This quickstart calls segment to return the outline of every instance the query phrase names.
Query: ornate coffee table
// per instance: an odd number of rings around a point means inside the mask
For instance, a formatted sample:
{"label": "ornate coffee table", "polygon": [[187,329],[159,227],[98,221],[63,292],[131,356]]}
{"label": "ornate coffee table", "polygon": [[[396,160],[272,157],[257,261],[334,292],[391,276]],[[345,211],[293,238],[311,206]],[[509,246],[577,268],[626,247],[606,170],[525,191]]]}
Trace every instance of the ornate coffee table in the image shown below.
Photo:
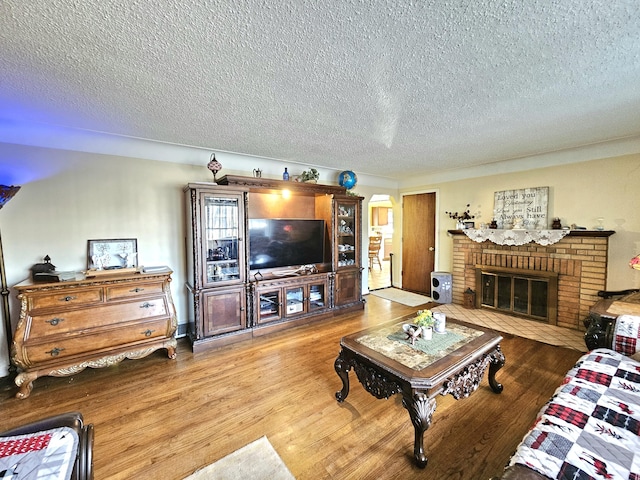
{"label": "ornate coffee table", "polygon": [[343,388],[335,394],[338,402],[344,402],[349,392],[349,372],[353,367],[360,382],[366,390],[379,399],[387,398],[397,393],[402,393],[402,404],[408,411],[415,430],[414,453],[416,464],[423,469],[428,461],[424,451],[423,437],[431,422],[436,406],[435,396],[451,394],[455,399],[466,398],[477,389],[487,367],[489,365],[489,385],[495,393],[500,393],[504,387],[495,380],[496,372],[504,365],[505,359],[500,347],[501,335],[489,329],[447,318],[446,334],[434,334],[432,340],[418,339],[413,346],[402,329],[402,324],[411,323],[413,314],[396,321],[346,336],[341,339],[341,350],[335,362],[335,370],[342,380]]}

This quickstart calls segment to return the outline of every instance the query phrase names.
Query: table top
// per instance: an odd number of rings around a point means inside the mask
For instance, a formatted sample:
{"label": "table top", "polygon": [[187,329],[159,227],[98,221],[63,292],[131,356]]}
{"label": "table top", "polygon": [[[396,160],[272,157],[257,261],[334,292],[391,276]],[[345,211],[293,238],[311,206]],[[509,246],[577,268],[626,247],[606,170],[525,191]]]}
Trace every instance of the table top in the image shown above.
{"label": "table top", "polygon": [[625,314],[632,315],[640,315],[640,292],[635,292],[624,296],[605,299],[598,301],[594,306],[590,308],[590,312],[598,315],[616,318],[617,316]]}
{"label": "table top", "polygon": [[403,324],[413,322],[414,313],[390,322],[345,336],[341,340],[341,347],[410,383],[415,388],[431,388],[462,369],[483,355],[495,349],[502,339],[500,334],[492,330],[447,317],[445,334],[433,333],[433,340],[420,340],[413,346],[402,329]]}

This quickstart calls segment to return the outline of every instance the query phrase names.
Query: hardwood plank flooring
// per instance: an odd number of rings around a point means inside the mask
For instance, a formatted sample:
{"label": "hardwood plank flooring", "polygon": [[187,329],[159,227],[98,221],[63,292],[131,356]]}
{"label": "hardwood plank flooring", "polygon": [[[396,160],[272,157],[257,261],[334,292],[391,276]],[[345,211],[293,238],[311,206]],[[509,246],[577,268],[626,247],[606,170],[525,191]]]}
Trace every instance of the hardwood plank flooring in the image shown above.
{"label": "hardwood plank flooring", "polygon": [[429,462],[425,470],[417,468],[412,461],[413,429],[399,394],[387,400],[378,400],[364,390],[351,371],[351,391],[345,403],[338,404],[333,394],[342,387],[333,366],[342,336],[413,312],[417,309],[368,295],[365,310],[194,355],[186,339],[179,341],[178,358],[170,361],[162,350],[145,358],[102,369],[88,369],[70,377],[37,379],[31,396],[23,401],[13,398],[17,388],[5,381],[0,390],[0,430],[6,429],[50,415],[73,410],[81,411],[86,421],[95,425],[94,463],[95,479],[180,479],[266,434],[269,440],[297,479],[487,479],[500,472],[536,415],[581,353],[505,334],[501,345],[507,361],[496,377],[505,386],[502,395],[493,394],[485,378],[473,396],[457,402],[451,397],[439,397],[432,424],[425,434],[425,446]]}

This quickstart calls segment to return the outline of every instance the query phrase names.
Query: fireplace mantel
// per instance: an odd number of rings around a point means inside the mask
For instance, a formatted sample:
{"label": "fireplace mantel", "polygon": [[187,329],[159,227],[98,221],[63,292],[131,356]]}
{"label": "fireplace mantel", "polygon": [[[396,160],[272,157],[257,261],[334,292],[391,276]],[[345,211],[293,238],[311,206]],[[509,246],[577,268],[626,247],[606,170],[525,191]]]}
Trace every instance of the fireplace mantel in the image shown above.
{"label": "fireplace mantel", "polygon": [[[616,231],[608,230],[569,230],[566,236],[579,237],[608,237],[614,234]],[[449,235],[464,235],[464,230],[448,230]]]}

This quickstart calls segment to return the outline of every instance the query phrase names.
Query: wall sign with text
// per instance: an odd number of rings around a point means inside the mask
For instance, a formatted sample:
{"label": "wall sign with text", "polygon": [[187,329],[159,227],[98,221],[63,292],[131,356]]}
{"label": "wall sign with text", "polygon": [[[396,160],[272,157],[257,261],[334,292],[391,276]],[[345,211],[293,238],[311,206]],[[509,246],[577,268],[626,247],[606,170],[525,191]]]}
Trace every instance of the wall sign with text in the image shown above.
{"label": "wall sign with text", "polygon": [[537,187],[533,188],[499,191],[494,193],[494,217],[497,222],[499,228],[548,229],[548,223],[547,216],[549,187]]}

